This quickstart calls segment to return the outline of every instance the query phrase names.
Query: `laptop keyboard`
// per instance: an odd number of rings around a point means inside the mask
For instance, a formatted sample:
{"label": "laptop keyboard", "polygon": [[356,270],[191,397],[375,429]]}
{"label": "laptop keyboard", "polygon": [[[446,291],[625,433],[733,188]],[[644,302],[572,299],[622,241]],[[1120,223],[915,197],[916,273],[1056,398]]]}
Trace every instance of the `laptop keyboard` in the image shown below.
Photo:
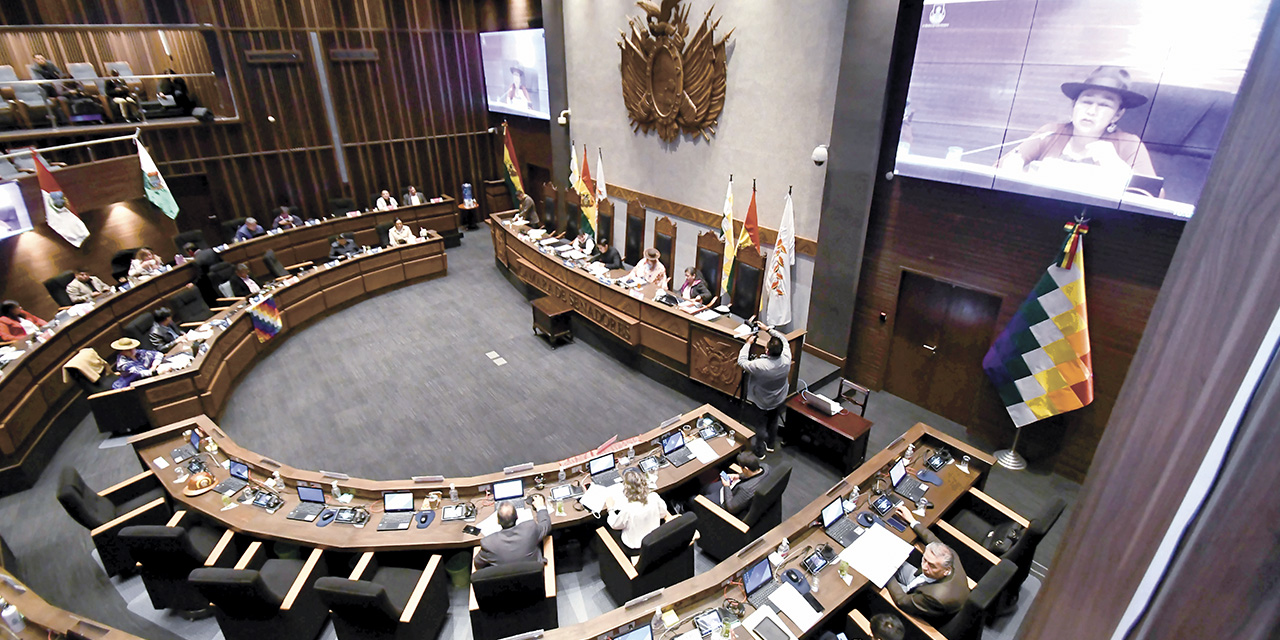
{"label": "laptop keyboard", "polygon": [[856,538],[855,530],[857,526],[850,518],[844,517],[839,520],[832,526],[826,530],[827,534],[832,538],[838,542],[844,547],[848,547]]}
{"label": "laptop keyboard", "polygon": [[196,455],[196,451],[189,445],[185,445],[171,451],[171,457],[175,463],[194,457]]}
{"label": "laptop keyboard", "polygon": [[307,502],[300,505],[291,511],[287,517],[288,519],[310,521],[315,519],[325,508],[325,504]]}
{"label": "laptop keyboard", "polygon": [[620,474],[615,468],[610,470],[592,476],[592,481],[606,486],[617,483],[620,479]]}
{"label": "laptop keyboard", "polygon": [[692,460],[694,456],[687,447],[682,447],[674,452],[666,455],[667,460],[674,466],[678,467]]}
{"label": "laptop keyboard", "polygon": [[244,480],[232,477],[225,480],[218,484],[214,489],[215,492],[225,496],[231,496],[243,489],[248,483]]}
{"label": "laptop keyboard", "polygon": [[772,578],[748,596],[748,600],[753,607],[759,609],[768,603],[769,596],[781,586],[781,582]]}
{"label": "laptop keyboard", "polygon": [[924,496],[927,488],[924,484],[914,477],[907,476],[901,480],[895,488],[895,492],[912,502],[918,502],[920,497]]}
{"label": "laptop keyboard", "polygon": [[415,516],[415,512],[393,512],[391,513],[386,513],[381,520],[378,526],[378,530],[395,530],[407,528]]}

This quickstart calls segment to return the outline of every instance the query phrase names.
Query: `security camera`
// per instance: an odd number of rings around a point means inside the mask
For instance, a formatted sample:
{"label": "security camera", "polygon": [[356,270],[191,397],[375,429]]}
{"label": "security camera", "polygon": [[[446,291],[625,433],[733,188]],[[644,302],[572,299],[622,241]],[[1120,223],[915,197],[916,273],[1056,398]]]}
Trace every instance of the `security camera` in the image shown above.
{"label": "security camera", "polygon": [[571,114],[569,109],[562,110],[557,119],[557,123],[562,126],[567,126],[569,118]]}
{"label": "security camera", "polygon": [[812,160],[816,166],[820,166],[824,165],[828,158],[828,145],[818,145],[813,151],[811,157]]}

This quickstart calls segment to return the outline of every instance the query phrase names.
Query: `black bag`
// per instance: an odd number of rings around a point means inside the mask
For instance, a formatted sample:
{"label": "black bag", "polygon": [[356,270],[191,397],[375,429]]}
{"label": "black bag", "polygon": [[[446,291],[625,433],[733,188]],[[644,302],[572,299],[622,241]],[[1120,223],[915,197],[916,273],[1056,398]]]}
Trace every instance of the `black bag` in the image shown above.
{"label": "black bag", "polygon": [[998,525],[981,544],[984,548],[997,555],[1002,555],[1011,549],[1024,532],[1024,528],[1016,522],[1009,522]]}

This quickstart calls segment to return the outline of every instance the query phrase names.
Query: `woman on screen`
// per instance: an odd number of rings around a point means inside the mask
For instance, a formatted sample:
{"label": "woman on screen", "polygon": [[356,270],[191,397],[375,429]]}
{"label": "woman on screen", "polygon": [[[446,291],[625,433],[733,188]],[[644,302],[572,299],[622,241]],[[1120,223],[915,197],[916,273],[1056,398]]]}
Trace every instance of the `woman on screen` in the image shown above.
{"label": "woman on screen", "polygon": [[525,110],[532,110],[532,100],[529,91],[524,85],[524,71],[519,67],[514,66],[510,68],[512,75],[512,83],[507,92],[505,98],[505,102],[509,105]]}
{"label": "woman on screen", "polygon": [[1062,92],[1073,101],[1070,123],[1048,123],[997,162],[1000,169],[1027,170],[1035,161],[1052,160],[1089,164],[1115,171],[1151,176],[1156,175],[1147,149],[1138,136],[1118,129],[1116,125],[1127,109],[1140,106],[1148,102],[1145,96],[1129,90],[1130,74],[1122,68],[1104,66],[1096,69],[1082,82],[1068,82],[1061,85]]}

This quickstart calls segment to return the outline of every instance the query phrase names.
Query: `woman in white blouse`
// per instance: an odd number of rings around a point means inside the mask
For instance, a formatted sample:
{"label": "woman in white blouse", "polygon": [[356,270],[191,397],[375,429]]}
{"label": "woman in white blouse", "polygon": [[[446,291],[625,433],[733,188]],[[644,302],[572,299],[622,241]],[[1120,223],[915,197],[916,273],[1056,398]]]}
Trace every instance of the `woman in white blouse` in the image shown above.
{"label": "woman in white blouse", "polygon": [[650,490],[643,474],[635,468],[630,468],[623,472],[623,493],[626,501],[618,505],[612,496],[605,501],[608,514],[607,521],[610,527],[618,532],[624,550],[630,555],[637,554],[645,536],[657,528],[671,516],[662,498]]}
{"label": "woman in white blouse", "polygon": [[397,219],[394,226],[389,229],[389,246],[406,245],[412,243],[414,237],[411,228],[403,223],[401,220]]}

